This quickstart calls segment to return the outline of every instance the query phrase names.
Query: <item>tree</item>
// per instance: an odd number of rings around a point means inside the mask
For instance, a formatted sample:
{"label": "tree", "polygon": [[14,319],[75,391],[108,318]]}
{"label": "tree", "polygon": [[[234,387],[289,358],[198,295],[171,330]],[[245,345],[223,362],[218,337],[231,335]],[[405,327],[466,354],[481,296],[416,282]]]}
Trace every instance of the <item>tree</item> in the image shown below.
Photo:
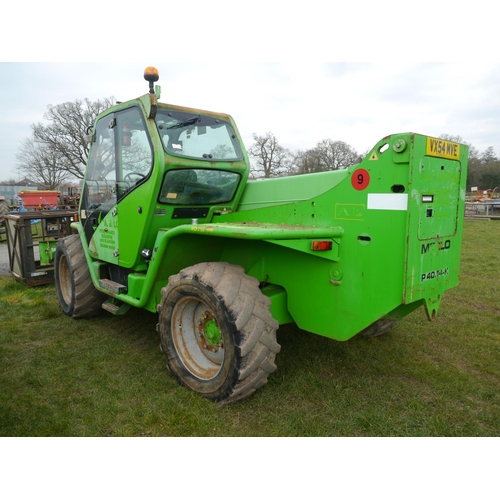
{"label": "tree", "polygon": [[489,146],[480,156],[480,159],[483,164],[488,164],[492,162],[497,161],[497,158],[494,151],[493,147]]}
{"label": "tree", "polygon": [[255,173],[266,178],[283,176],[288,173],[292,159],[290,151],[279,144],[277,139],[270,131],[264,135],[260,136],[253,134],[254,144],[249,148],[248,153],[250,158],[254,159],[255,163],[251,166]]}
{"label": "tree", "polygon": [[304,151],[299,150],[295,155],[293,162],[294,165],[293,172],[296,175],[306,174],[310,173],[314,173],[320,171],[320,161],[318,156],[318,152],[315,148]]}
{"label": "tree", "polygon": [[441,139],[462,144],[469,146],[469,157],[468,155],[469,160],[474,159],[478,159],[480,155],[479,156],[479,151],[473,146],[469,143],[465,141],[462,137],[458,135],[442,134],[438,137]]}
{"label": "tree", "polygon": [[469,150],[467,174],[467,185],[466,189],[470,191],[472,187],[476,187],[481,190],[494,189],[500,185],[500,162],[491,146],[481,153],[473,146],[469,143],[463,140],[462,137],[457,135],[442,134],[438,137],[442,139],[467,145],[469,146]]}
{"label": "tree", "polygon": [[321,171],[335,170],[344,169],[354,164],[359,162],[359,154],[348,144],[342,141],[334,141],[331,139],[325,139],[319,142],[318,141],[316,148],[321,168]]}
{"label": "tree", "polygon": [[484,166],[480,181],[480,188],[485,190],[490,189],[500,188],[500,162],[492,162]]}
{"label": "tree", "polygon": [[231,157],[232,154],[234,154],[230,147],[221,143],[214,148],[210,151],[210,153],[214,159],[223,159],[227,157]]}
{"label": "tree", "polygon": [[38,145],[52,151],[52,159],[57,162],[57,167],[74,177],[83,178],[88,157],[89,145],[86,138],[88,130],[92,127],[98,114],[113,105],[115,99],[112,97],[92,102],[88,99],[66,102],[55,106],[49,105],[44,117],[50,123],[47,125],[40,123],[32,125],[33,141]]}
{"label": "tree", "polygon": [[468,162],[467,177],[467,188],[469,191],[472,186],[479,187],[481,180],[482,173],[480,170],[481,165],[480,154],[478,150],[473,146],[467,142],[459,135],[441,134],[439,138],[449,141],[467,145],[469,148]]}
{"label": "tree", "polygon": [[302,174],[335,170],[344,169],[361,161],[360,155],[349,145],[342,141],[334,141],[330,139],[325,139],[317,143],[315,148],[304,151],[298,151],[294,158],[294,174]]}
{"label": "tree", "polygon": [[38,183],[42,184],[45,188],[50,190],[55,189],[64,181],[69,177],[69,172],[62,167],[67,163],[66,158],[46,144],[36,142],[33,138],[25,138],[17,155],[18,164],[17,169],[20,174],[25,176]]}
{"label": "tree", "polygon": [[21,181],[17,179],[11,177],[10,179],[0,181],[0,185],[9,186],[17,186],[21,184]]}

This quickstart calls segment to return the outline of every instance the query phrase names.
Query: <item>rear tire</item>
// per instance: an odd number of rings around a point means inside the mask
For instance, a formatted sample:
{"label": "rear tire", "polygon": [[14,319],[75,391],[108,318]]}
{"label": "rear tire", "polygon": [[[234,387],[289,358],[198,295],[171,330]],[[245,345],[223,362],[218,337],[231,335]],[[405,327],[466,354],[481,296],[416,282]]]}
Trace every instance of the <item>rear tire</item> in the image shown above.
{"label": "rear tire", "polygon": [[159,316],[158,330],[160,334],[162,351],[166,354],[168,367],[181,384],[212,400],[225,403],[237,401],[250,395],[267,382],[268,375],[276,370],[275,358],[281,347],[276,340],[276,331],[279,325],[270,312],[270,299],[261,293],[257,280],[245,274],[243,268],[225,263],[202,263],[188,268],[169,278],[169,283],[162,291],[161,304],[158,308]]}
{"label": "rear tire", "polygon": [[371,338],[379,336],[384,334],[388,332],[397,324],[397,320],[392,320],[387,318],[383,318],[373,323],[358,334],[365,338]]}
{"label": "rear tire", "polygon": [[102,312],[102,303],[106,300],[106,296],[100,292],[94,287],[90,274],[79,234],[75,234],[62,239],[58,240],[54,257],[54,272],[56,288],[58,297],[62,311],[67,315],[73,318],[87,318],[95,316]]}

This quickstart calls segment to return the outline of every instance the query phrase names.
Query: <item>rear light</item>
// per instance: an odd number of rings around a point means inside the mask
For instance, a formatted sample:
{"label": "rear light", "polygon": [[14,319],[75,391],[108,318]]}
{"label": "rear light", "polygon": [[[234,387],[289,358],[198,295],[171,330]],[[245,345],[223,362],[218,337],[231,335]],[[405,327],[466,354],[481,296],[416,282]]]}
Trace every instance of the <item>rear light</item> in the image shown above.
{"label": "rear light", "polygon": [[314,251],[325,251],[332,250],[332,241],[312,241],[311,248]]}

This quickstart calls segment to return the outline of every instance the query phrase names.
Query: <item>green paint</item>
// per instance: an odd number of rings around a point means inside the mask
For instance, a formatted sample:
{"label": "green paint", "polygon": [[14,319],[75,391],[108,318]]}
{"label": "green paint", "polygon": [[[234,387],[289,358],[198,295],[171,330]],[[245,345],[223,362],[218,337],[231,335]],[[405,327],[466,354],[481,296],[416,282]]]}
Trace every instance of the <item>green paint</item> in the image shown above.
{"label": "green paint", "polygon": [[[90,244],[92,256],[88,251],[82,226],[75,224],[82,236],[95,286],[109,263],[120,266],[128,279],[128,292],[119,295],[121,302],[155,311],[169,276],[197,262],[224,261],[239,265],[260,281],[263,293],[271,298],[273,316],[281,323],[296,322],[300,328],[338,340],[346,340],[382,317],[399,318],[423,304],[430,318],[436,315],[445,290],[458,285],[468,147],[409,133],[389,136],[378,142],[363,161],[344,170],[249,182],[249,160],[235,124],[230,116],[157,103],[154,97],[148,96],[114,106],[98,118],[107,120],[135,104],[142,113],[154,159],[149,176],[118,201],[115,212],[110,210],[99,222]],[[167,150],[159,134],[168,124],[158,124],[152,117],[154,104],[161,110],[214,117],[231,126],[242,153],[241,158],[230,162],[208,157],[204,160],[189,141],[203,140],[207,129],[194,129]],[[228,202],[203,205],[193,193],[201,184],[205,193],[216,187],[203,179],[215,171],[238,172],[239,184],[235,196]],[[171,169],[195,169],[199,178],[179,195],[171,185],[161,192],[164,175]],[[216,322],[206,321],[205,336],[210,344],[217,345],[222,339]],[[312,246],[316,240],[332,244],[332,250],[315,251]],[[147,263],[139,256],[142,249],[150,249],[153,257]],[[196,156],[176,155],[173,148],[182,148]],[[192,203],[183,204],[190,196],[193,192]]]}
{"label": "green paint", "polygon": [[40,265],[44,266],[53,264],[55,250],[57,241],[45,240],[47,241],[40,241],[39,243]]}
{"label": "green paint", "polygon": [[211,345],[215,346],[220,344],[222,337],[220,330],[217,324],[214,320],[209,319],[205,322],[204,327],[204,333],[207,340]]}

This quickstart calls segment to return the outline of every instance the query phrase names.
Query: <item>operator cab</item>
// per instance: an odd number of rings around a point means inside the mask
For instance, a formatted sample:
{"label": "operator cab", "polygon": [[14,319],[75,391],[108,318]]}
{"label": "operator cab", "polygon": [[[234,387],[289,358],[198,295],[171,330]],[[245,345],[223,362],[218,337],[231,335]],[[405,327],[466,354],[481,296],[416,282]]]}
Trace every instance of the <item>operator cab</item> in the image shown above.
{"label": "operator cab", "polygon": [[145,78],[150,84],[150,93],[136,99],[118,104],[98,116],[93,132],[91,148],[80,209],[81,218],[90,254],[96,259],[128,269],[144,266],[141,256],[144,249],[150,250],[154,247],[158,231],[184,224],[191,224],[194,218],[201,223],[210,222],[214,213],[226,213],[236,208],[249,172],[248,160],[232,119],[229,115],[158,103],[160,88],[152,84],[159,79],[156,68],[150,67],[145,70]]}

